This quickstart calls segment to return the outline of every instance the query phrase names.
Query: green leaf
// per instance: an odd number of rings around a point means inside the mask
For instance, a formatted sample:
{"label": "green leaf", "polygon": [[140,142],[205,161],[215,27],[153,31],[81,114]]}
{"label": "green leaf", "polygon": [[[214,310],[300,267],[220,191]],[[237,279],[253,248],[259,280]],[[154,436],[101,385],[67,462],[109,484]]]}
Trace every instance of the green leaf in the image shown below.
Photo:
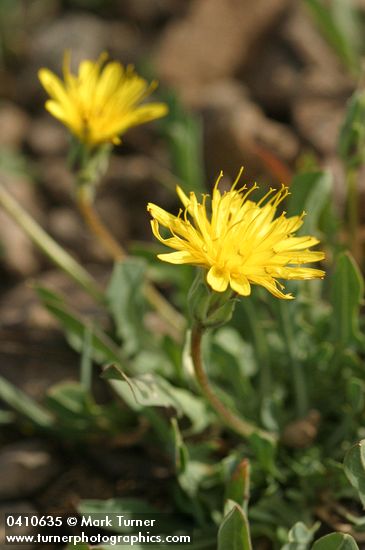
{"label": "green leaf", "polygon": [[247,514],[248,503],[250,491],[250,465],[248,459],[242,459],[236,467],[226,486],[225,495],[225,500],[230,500],[237,503]]}
{"label": "green leaf", "polygon": [[355,541],[350,535],[339,533],[332,533],[321,538],[313,545],[312,550],[359,550],[358,546]]}
{"label": "green leaf", "polygon": [[245,514],[242,508],[235,503],[233,503],[232,509],[224,519],[219,529],[218,536],[218,550],[252,550],[248,522]]}
{"label": "green leaf", "polygon": [[41,286],[35,286],[36,290],[39,297],[49,312],[53,314],[63,327],[65,331],[70,344],[76,350],[81,353],[85,347],[85,335],[90,331],[91,337],[92,357],[98,363],[103,363],[110,362],[119,364],[123,364],[124,369],[126,366],[126,361],[119,349],[111,339],[102,331],[98,328],[92,326],[90,322],[71,310],[64,302],[62,296]]}
{"label": "green leaf", "polygon": [[54,423],[52,415],[45,409],[28,396],[22,391],[3,377],[0,376],[0,399],[17,412],[28,419],[41,429],[48,429],[52,428]]}
{"label": "green leaf", "polygon": [[315,234],[318,230],[319,220],[322,213],[328,202],[332,187],[332,175],[328,172],[319,171],[308,173],[300,174],[294,177],[290,187],[290,194],[287,207],[288,212],[288,216],[300,215],[304,210],[306,213],[303,224],[300,230],[299,234]]}
{"label": "green leaf", "polygon": [[354,343],[364,342],[364,338],[359,329],[359,313],[364,291],[364,284],[362,275],[352,256],[347,252],[339,255],[336,264],[335,271],[332,278],[332,285],[331,300],[333,308],[332,324],[334,341],[344,348]]}
{"label": "green leaf", "polygon": [[319,529],[320,525],[319,523],[314,524],[312,528],[308,528],[303,522],[297,522],[290,530],[288,534],[288,543],[283,546],[281,550],[309,550],[309,544],[312,542],[315,532]]}
{"label": "green leaf", "polygon": [[133,410],[140,411],[146,407],[173,407],[176,411],[178,416],[186,416],[191,421],[191,428],[190,432],[195,433],[201,432],[208,426],[210,417],[204,401],[187,390],[173,386],[165,379],[156,374],[148,373],[134,377],[127,377],[115,366],[113,365],[105,368],[102,377],[111,381],[112,387]]}
{"label": "green leaf", "polygon": [[365,440],[363,440],[358,443],[349,449],[345,456],[344,463],[344,470],[350,482],[358,492],[359,496],[364,507],[365,507]]}
{"label": "green leaf", "polygon": [[115,390],[132,409],[139,411],[146,407],[173,407],[181,414],[179,403],[169,391],[171,387],[167,381],[153,374],[146,374],[136,377],[127,377],[123,374],[113,365],[104,369],[102,377],[111,381],[111,385]]}
{"label": "green leaf", "polygon": [[147,334],[143,323],[145,308],[145,302],[143,291],[145,283],[146,263],[140,258],[128,258],[115,264],[110,283],[107,292],[107,298],[110,310],[115,322],[118,336],[123,340],[125,352],[129,355],[134,354],[142,346],[142,342],[146,340]]}

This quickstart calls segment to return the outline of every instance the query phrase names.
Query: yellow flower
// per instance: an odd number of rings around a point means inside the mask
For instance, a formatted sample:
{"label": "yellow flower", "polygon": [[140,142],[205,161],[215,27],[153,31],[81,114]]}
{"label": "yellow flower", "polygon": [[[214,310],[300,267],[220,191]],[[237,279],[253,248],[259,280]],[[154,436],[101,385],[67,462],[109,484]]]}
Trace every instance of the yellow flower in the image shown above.
{"label": "yellow flower", "polygon": [[110,142],[116,144],[120,143],[119,136],[129,128],[163,116],[167,113],[167,106],[163,103],[148,103],[144,105],[139,105],[156,87],[156,82],[149,83],[136,74],[131,66],[124,67],[118,62],[105,62],[107,56],[103,53],[96,62],[88,60],[81,61],[77,76],[70,73],[70,56],[66,53],[64,57],[63,71],[64,83],[48,69],[42,68],[38,73],[40,81],[51,98],[46,103],[46,109],[55,117],[65,124],[78,139],[89,146]]}
{"label": "yellow flower", "polygon": [[[150,203],[147,208],[153,218],[151,222],[153,232],[156,238],[176,251],[157,255],[161,260],[176,264],[192,264],[208,269],[206,281],[214,291],[223,292],[230,286],[233,291],[243,296],[250,295],[252,284],[261,285],[278,298],[290,299],[294,297],[281,291],[285,288],[276,279],[306,279],[323,278],[325,274],[323,270],[300,266],[304,264],[320,261],[324,258],[324,252],[308,250],[319,242],[314,236],[293,236],[303,223],[304,212],[301,216],[286,217],[285,212],[274,219],[279,203],[290,193],[284,185],[279,191],[272,189],[257,203],[249,199],[249,195],[258,187],[254,185],[248,191],[245,185],[236,191],[236,186],[242,172],[242,168],[231,189],[223,194],[219,191],[218,186],[223,174],[217,179],[208,210],[208,195],[203,196],[202,203],[198,202],[196,195],[192,192],[188,198],[181,188],[176,189],[184,207],[177,216],[171,215],[161,208]],[[160,225],[168,229],[172,235],[165,239],[160,232]]]}

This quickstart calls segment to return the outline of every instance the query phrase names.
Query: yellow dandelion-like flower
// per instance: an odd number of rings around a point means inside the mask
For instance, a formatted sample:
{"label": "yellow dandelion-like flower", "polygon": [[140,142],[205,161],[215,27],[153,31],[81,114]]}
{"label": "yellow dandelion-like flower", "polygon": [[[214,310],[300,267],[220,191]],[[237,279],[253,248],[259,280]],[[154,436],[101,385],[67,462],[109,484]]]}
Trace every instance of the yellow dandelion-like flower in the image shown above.
{"label": "yellow dandelion-like flower", "polygon": [[117,144],[121,142],[119,136],[132,127],[165,116],[168,110],[164,103],[155,103],[139,104],[156,88],[157,82],[149,83],[135,73],[133,67],[129,66],[125,68],[118,62],[106,62],[106,54],[102,54],[97,61],[84,60],[80,64],[77,76],[70,73],[70,57],[67,52],[64,57],[63,70],[64,82],[49,70],[43,67],[39,72],[39,78],[43,86],[51,98],[46,103],[46,109],[56,118],[66,125],[79,140],[89,146],[110,142]]}
{"label": "yellow dandelion-like flower", "polygon": [[[319,242],[314,236],[293,236],[303,223],[304,213],[298,216],[286,217],[285,212],[275,218],[277,207],[290,191],[284,186],[279,190],[272,189],[257,203],[248,198],[258,186],[235,188],[242,173],[242,169],[230,190],[221,194],[218,186],[223,174],[217,179],[208,211],[208,195],[204,195],[200,204],[195,194],[191,192],[189,197],[178,187],[177,192],[185,208],[176,217],[156,205],[150,203],[147,208],[153,218],[151,222],[153,233],[158,240],[177,251],[158,255],[161,260],[175,264],[191,264],[208,269],[206,281],[214,291],[223,292],[230,286],[233,291],[243,296],[250,295],[252,284],[261,285],[278,298],[290,299],[294,297],[281,291],[285,288],[276,279],[291,279],[304,280],[324,277],[325,271],[301,265],[319,261],[324,258],[324,252],[308,250]],[[160,226],[167,228],[172,235],[165,239],[160,232]]]}

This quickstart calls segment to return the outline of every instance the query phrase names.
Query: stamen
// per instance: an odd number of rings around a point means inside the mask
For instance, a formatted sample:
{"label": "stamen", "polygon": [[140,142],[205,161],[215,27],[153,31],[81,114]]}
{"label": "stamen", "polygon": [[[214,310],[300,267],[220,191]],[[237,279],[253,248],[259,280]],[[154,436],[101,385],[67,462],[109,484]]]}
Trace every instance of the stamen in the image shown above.
{"label": "stamen", "polygon": [[223,177],[224,176],[223,171],[220,171],[219,175],[218,176],[214,186],[214,190],[217,190],[218,188],[218,186]]}
{"label": "stamen", "polygon": [[235,187],[239,181],[244,170],[244,169],[241,165],[241,167],[236,178],[233,183],[232,188],[231,186],[231,190],[234,190]]}
{"label": "stamen", "polygon": [[242,204],[246,201],[249,195],[254,191],[259,188],[259,187],[256,182],[255,182],[251,188],[243,195],[242,200]]}
{"label": "stamen", "polygon": [[261,206],[261,205],[272,193],[276,191],[276,189],[271,187],[270,187],[269,191],[257,202],[257,206]]}

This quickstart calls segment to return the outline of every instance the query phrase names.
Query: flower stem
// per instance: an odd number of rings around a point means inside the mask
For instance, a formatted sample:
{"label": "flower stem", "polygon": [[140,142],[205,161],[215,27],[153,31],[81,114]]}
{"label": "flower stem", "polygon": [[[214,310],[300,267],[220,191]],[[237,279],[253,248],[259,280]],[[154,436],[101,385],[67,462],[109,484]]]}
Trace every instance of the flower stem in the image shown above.
{"label": "flower stem", "polygon": [[92,296],[98,301],[104,303],[104,298],[103,293],[94,279],[86,270],[40,227],[36,221],[32,218],[6,189],[4,185],[0,185],[0,204],[10,216],[23,230],[38,248],[46,255],[59,267],[64,271]]}
{"label": "flower stem", "polygon": [[202,358],[201,346],[204,329],[201,324],[195,323],[192,328],[191,341],[191,355],[194,367],[195,374],[203,394],[217,413],[224,423],[237,433],[245,438],[249,437],[254,433],[271,440],[275,439],[274,435],[259,428],[255,425],[239,417],[225,406],[220,400],[214,392],[211,387],[203,365]]}
{"label": "flower stem", "polygon": [[[92,194],[87,185],[80,185],[77,189],[77,196],[76,196],[78,207],[86,223],[92,232],[115,261],[121,261],[126,258],[127,253],[111,234],[102,221],[95,210],[93,204]],[[181,314],[175,309],[151,283],[146,282],[145,289],[145,296],[149,302],[161,316],[161,317],[167,321],[172,330],[174,337],[177,341],[181,341],[183,331],[185,327],[185,320]]]}

